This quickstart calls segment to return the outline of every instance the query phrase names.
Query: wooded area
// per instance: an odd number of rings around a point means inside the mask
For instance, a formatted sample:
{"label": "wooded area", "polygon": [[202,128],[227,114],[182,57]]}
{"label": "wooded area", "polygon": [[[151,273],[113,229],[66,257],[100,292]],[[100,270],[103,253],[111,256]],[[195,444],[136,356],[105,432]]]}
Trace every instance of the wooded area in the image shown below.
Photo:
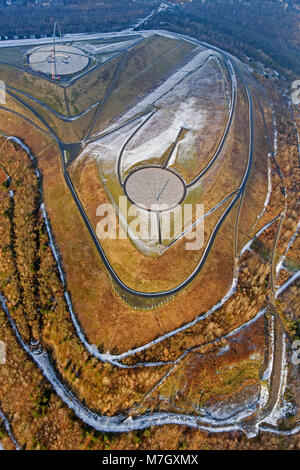
{"label": "wooded area", "polygon": [[0,7],[0,36],[11,38],[16,35],[20,37],[31,35],[53,35],[53,23],[58,20],[63,33],[96,32],[103,32],[121,30],[136,22],[140,18],[146,16],[153,7],[154,2],[143,0],[103,0],[100,5],[93,2],[80,2],[80,4],[54,5],[50,7],[36,6],[32,7],[24,6]]}
{"label": "wooded area", "polygon": [[193,0],[193,3],[186,3],[169,10],[163,10],[153,16],[147,24],[147,28],[169,29],[173,31],[189,35],[216,45],[239,56],[243,53],[281,72],[286,73],[288,69],[298,75],[300,71],[300,17],[299,2],[282,3],[277,0],[250,0],[246,1],[232,0],[206,0],[204,4],[201,0]]}

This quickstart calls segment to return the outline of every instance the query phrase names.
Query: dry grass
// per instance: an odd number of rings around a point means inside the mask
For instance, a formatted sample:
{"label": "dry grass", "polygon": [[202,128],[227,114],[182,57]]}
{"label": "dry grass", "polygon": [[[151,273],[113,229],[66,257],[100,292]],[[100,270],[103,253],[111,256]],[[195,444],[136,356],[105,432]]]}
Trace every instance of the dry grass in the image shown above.
{"label": "dry grass", "polygon": [[[58,137],[62,142],[69,143],[81,141],[85,136],[89,128],[93,118],[98,108],[93,108],[87,112],[87,113],[73,121],[65,121],[61,119],[56,115],[41,105],[23,96],[16,92],[13,93],[20,98],[29,106],[35,111],[45,120],[52,130]],[[24,115],[28,114],[28,110],[24,107],[22,108],[27,111],[23,112],[23,116]],[[40,122],[38,118],[35,118],[36,122]]]}
{"label": "dry grass", "polygon": [[[126,285],[137,290],[150,292],[170,289],[175,287],[186,279],[198,264],[214,227],[231,200],[205,219],[204,234],[204,246],[197,250],[186,250],[184,238],[177,242],[162,255],[154,258],[149,257],[138,251],[129,238],[122,240],[114,240],[108,239],[100,241],[112,266]],[[76,172],[72,174],[73,183],[78,193],[84,208],[95,231],[100,218],[96,216],[97,207],[102,204],[108,204],[109,201],[101,184],[96,161],[90,160],[82,160],[76,168]],[[117,233],[124,232],[117,222]]]}
{"label": "dry grass", "polygon": [[171,40],[166,42],[160,37],[155,36],[152,40],[155,46],[153,51],[148,52],[148,47],[146,43],[147,53],[145,55],[145,49],[140,45],[133,49],[123,67],[123,73],[121,73],[117,83],[114,88],[101,114],[101,119],[97,122],[93,131],[95,134],[106,129],[125,113],[129,109],[145,96],[148,92],[153,90],[164,81],[169,74],[189,55],[194,48],[194,46],[186,42],[178,44],[178,41]]}
{"label": "dry grass", "polygon": [[24,71],[5,65],[0,65],[0,78],[11,86],[21,91],[25,92],[47,104],[51,108],[63,114],[67,115],[67,110],[65,101],[63,88],[45,79],[36,76]]}
{"label": "dry grass", "polygon": [[[225,340],[214,346],[196,349],[183,359],[167,378],[163,382],[146,400],[142,401],[136,412],[143,413],[150,410],[175,411],[179,409],[183,412],[191,414],[197,414],[199,408],[217,405],[226,409],[230,403],[237,403],[242,407],[249,399],[257,397],[260,387],[260,371],[264,361],[266,344],[264,317],[229,340]],[[217,327],[212,320],[208,326],[211,331]]]}

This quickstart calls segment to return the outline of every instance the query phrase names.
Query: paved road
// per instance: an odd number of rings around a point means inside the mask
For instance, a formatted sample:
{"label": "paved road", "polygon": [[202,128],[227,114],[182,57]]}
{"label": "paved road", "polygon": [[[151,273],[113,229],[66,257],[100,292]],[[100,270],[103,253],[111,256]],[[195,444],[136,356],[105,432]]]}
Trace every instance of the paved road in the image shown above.
{"label": "paved road", "polygon": [[[191,274],[182,282],[174,288],[158,292],[146,292],[133,289],[126,285],[117,274],[110,263],[94,230],[84,210],[67,170],[64,157],[64,146],[54,131],[40,114],[19,97],[15,95],[10,91],[7,92],[32,112],[46,126],[58,145],[60,150],[62,168],[65,181],[69,189],[76,204],[80,214],[88,230],[98,252],[101,258],[104,263],[109,274],[116,284],[127,293],[144,298],[159,298],[168,297],[180,291],[190,284],[200,272],[206,261],[218,232],[230,212],[233,208],[243,192],[251,169],[253,149],[253,132],[252,99],[250,91],[247,85],[243,82],[247,93],[249,109],[249,124],[251,132],[248,161],[247,168],[241,185],[237,194],[222,215],[216,225],[212,233],[202,256],[198,264]],[[210,47],[223,55],[226,61],[231,61],[227,54],[219,49]],[[237,70],[238,66],[234,64],[234,68]],[[108,91],[109,94],[113,86],[112,85]],[[125,53],[121,65],[125,58]],[[119,66],[118,71],[122,70]],[[243,76],[239,70],[240,75]]]}
{"label": "paved road", "polygon": [[[244,83],[247,93],[249,108],[249,114],[250,138],[249,153],[247,167],[238,193],[220,218],[213,231],[202,256],[197,266],[187,279],[175,287],[164,291],[156,292],[148,292],[138,291],[127,286],[120,278],[114,270],[108,260],[100,242],[97,237],[89,220],[85,213],[81,203],[66,169],[64,169],[64,174],[65,179],[80,213],[87,227],[97,249],[108,271],[112,278],[122,289],[131,294],[146,298],[158,298],[170,296],[180,291],[192,282],[199,273],[204,265],[215,240],[217,234],[223,223],[243,192],[245,188],[249,175],[252,163],[253,151],[253,122],[252,99],[250,91],[246,84]],[[64,168],[64,161],[62,157],[62,164]]]}
{"label": "paved road", "polygon": [[101,101],[95,103],[82,112],[76,115],[71,116],[69,117],[62,114],[47,105],[38,99],[29,94],[14,87],[7,85],[6,84],[6,89],[24,96],[35,102],[44,108],[53,113],[60,119],[65,122],[72,122],[85,115],[86,114],[95,107],[101,104]]}
{"label": "paved road", "polygon": [[86,135],[83,140],[83,146],[85,143],[89,138],[93,130],[96,123],[100,116],[105,105],[111,94],[115,84],[117,81],[123,68],[123,66],[128,57],[129,51],[127,51],[129,50],[125,51],[121,61],[118,67],[110,84],[106,94],[103,101],[101,103],[93,119],[90,127]]}
{"label": "paved road", "polygon": [[230,113],[226,128],[220,142],[218,147],[214,155],[210,161],[197,177],[188,184],[187,183],[187,188],[192,186],[200,180],[214,164],[219,156],[224,147],[224,145],[228,136],[229,131],[230,131],[233,119],[236,105],[236,95],[237,91],[236,86],[236,79],[232,65],[228,58],[223,54],[226,63],[231,77],[232,85],[232,97]]}
{"label": "paved road", "polygon": [[[98,239],[96,238],[93,230],[86,216],[66,169],[63,154],[63,145],[50,127],[41,116],[19,98],[9,92],[16,100],[20,102],[32,112],[48,129],[60,148],[62,166],[65,180],[71,192],[81,214],[89,230],[97,249],[113,279],[118,282],[123,289],[133,294],[145,297],[160,297],[167,294],[168,295],[185,287],[192,280],[189,278],[177,288],[165,292],[155,293],[141,293],[128,288],[119,280],[106,258]],[[281,379],[283,351],[283,345],[284,329],[276,308],[274,312],[275,324],[275,345],[274,364],[271,383],[270,396],[267,405],[255,415],[252,419],[244,422],[244,428],[249,432],[256,426],[272,411],[278,400]],[[248,162],[244,177],[236,196],[220,219],[212,235],[209,246],[206,249],[206,256],[208,254],[213,242],[219,228],[234,205],[244,192],[247,182],[252,164],[253,142],[253,132],[252,99],[251,93],[247,85],[244,81],[241,75],[248,96],[249,112],[250,140]],[[61,397],[63,388],[62,388],[49,372],[45,369],[44,364],[38,363],[39,366],[52,384]],[[74,409],[74,402],[68,397],[64,396],[63,398],[70,407]],[[200,264],[200,270],[207,257],[202,258]],[[191,275],[194,277],[198,274],[197,270]],[[191,417],[186,417],[186,425]],[[23,349],[28,350],[28,348],[23,344]],[[156,424],[155,417],[151,423]],[[169,414],[166,420],[169,420],[171,415]],[[235,67],[240,73],[236,64]],[[148,426],[149,421],[145,420]],[[141,417],[142,422],[145,418]]]}

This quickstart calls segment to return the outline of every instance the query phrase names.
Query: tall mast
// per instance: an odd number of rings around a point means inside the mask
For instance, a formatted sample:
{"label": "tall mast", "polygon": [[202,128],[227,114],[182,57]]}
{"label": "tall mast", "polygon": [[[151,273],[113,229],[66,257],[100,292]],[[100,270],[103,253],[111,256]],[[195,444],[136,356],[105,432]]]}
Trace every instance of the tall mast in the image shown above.
{"label": "tall mast", "polygon": [[56,20],[54,24],[53,35],[53,54],[54,72],[54,76],[51,78],[56,78],[57,74],[56,53],[56,29],[58,28],[60,36],[60,41],[62,41],[62,35],[60,26],[58,22]]}

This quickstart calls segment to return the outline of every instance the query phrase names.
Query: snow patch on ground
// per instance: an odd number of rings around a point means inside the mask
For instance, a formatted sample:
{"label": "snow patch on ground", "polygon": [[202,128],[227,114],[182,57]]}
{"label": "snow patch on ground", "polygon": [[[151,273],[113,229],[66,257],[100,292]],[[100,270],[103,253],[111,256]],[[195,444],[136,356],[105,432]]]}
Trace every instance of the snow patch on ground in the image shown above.
{"label": "snow patch on ground", "polygon": [[203,423],[207,423],[216,425],[225,424],[235,424],[252,415],[254,411],[256,411],[258,402],[259,400],[259,396],[255,395],[250,399],[245,402],[247,403],[230,403],[226,405],[223,403],[212,405],[214,406],[199,408],[197,411],[201,414],[200,418]]}
{"label": "snow patch on ground", "polygon": [[151,106],[160,99],[173,88],[181,82],[186,76],[192,72],[197,68],[204,64],[205,60],[213,53],[209,50],[205,50],[200,52],[192,59],[188,63],[184,65],[176,72],[166,80],[165,80],[163,84],[158,87],[151,93],[150,93],[136,105],[126,113],[123,117],[124,120],[129,119],[133,116],[150,106]]}
{"label": "snow patch on ground", "polygon": [[280,271],[284,268],[284,263],[286,259],[287,254],[293,244],[295,240],[298,235],[300,228],[300,220],[297,225],[296,229],[290,240],[284,253],[280,258],[279,261],[276,266],[276,274],[278,275]]}
{"label": "snow patch on ground", "polygon": [[280,389],[275,406],[272,411],[262,422],[276,426],[279,420],[287,417],[288,414],[294,412],[294,407],[291,403],[286,401],[284,397],[285,392],[287,383],[288,367],[286,349],[286,334],[284,334],[282,340],[282,349],[283,351],[281,368]]}
{"label": "snow patch on ground", "polygon": [[[153,138],[144,139],[139,138],[140,145],[134,146],[134,142],[131,142],[130,148],[124,152],[123,161],[123,171],[126,172],[133,166],[140,163],[144,160],[155,159],[159,162],[161,157],[164,153],[174,142],[181,128],[187,128],[192,131],[196,132],[202,129],[206,121],[206,111],[198,107],[197,100],[193,96],[183,102],[179,102],[175,109],[159,109],[145,127],[145,133],[150,125],[152,127],[160,126],[162,121],[168,123],[168,126]],[[192,139],[196,139],[193,134],[187,133],[188,138],[182,140],[180,143],[181,149]],[[172,155],[176,156],[176,150]],[[142,128],[142,134],[144,129]]]}
{"label": "snow patch on ground", "polygon": [[275,294],[275,295],[276,300],[281,294],[283,292],[292,284],[300,277],[300,270],[299,270],[286,281],[283,285],[278,288]]}
{"label": "snow patch on ground", "polygon": [[274,346],[275,342],[274,329],[274,318],[272,315],[271,320],[271,325],[269,335],[270,348],[269,355],[269,360],[267,368],[266,368],[262,377],[262,381],[268,381],[270,380],[273,368],[274,354]]}
{"label": "snow patch on ground", "polygon": [[[2,420],[5,429],[14,445],[15,445],[16,450],[20,450],[20,447],[18,443],[13,434],[9,421],[6,416],[3,412],[1,408],[0,409],[0,423]],[[3,306],[3,299],[0,293],[0,303],[2,303],[2,308]],[[0,444],[0,450],[4,450],[4,449],[1,443]]]}

